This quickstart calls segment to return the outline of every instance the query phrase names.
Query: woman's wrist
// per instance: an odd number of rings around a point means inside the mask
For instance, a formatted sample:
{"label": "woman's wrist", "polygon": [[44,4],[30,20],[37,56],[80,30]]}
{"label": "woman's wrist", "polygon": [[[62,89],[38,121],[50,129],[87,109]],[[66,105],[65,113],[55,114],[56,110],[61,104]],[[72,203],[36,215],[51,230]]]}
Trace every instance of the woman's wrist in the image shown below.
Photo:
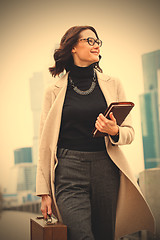
{"label": "woman's wrist", "polygon": [[116,134],[114,135],[110,135],[112,139],[114,142],[118,142],[119,140],[119,128],[118,126],[118,130]]}
{"label": "woman's wrist", "polygon": [[119,135],[119,128],[117,124],[117,133],[113,135],[110,136],[114,136],[112,137],[117,136]]}
{"label": "woman's wrist", "polygon": [[51,197],[50,196],[49,194],[45,194],[40,196],[43,198],[47,197]]}

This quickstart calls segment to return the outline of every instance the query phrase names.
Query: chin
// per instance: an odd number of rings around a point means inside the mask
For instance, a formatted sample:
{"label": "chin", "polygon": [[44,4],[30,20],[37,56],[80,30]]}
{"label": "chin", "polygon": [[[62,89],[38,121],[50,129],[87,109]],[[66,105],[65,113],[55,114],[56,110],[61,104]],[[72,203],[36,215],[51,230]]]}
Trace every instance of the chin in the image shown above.
{"label": "chin", "polygon": [[93,60],[91,64],[98,62],[99,62],[99,58],[98,58],[94,60]]}
{"label": "chin", "polygon": [[94,61],[94,63],[99,61],[99,56],[98,56],[96,57],[95,57],[93,61]]}

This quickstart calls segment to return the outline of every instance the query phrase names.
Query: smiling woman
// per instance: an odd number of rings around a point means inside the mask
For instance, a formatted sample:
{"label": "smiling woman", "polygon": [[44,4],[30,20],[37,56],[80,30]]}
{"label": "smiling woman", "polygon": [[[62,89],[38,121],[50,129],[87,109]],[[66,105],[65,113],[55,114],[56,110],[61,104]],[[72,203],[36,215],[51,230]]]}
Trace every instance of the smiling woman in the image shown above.
{"label": "smiling woman", "polygon": [[[109,120],[102,115],[108,104],[117,101],[121,102],[126,101],[125,94],[120,81],[114,78],[103,74],[99,66],[101,41],[95,29],[90,26],[76,26],[69,29],[62,38],[59,48],[55,51],[54,55],[55,65],[49,69],[51,74],[55,76],[66,70],[66,74],[56,80],[46,90],[44,101],[40,126],[41,132],[40,136],[39,155],[39,160],[37,170],[37,195],[42,198],[41,205],[41,210],[44,218],[53,211],[58,217],[60,221],[67,225],[68,231],[68,240],[104,240],[108,239],[112,240],[117,239],[127,234],[143,229],[154,231],[154,220],[151,212],[144,198],[134,177],[126,159],[119,146],[129,144],[134,140],[134,133],[130,113],[121,126],[118,126],[115,118],[112,113]],[[105,137],[93,138],[92,132],[95,126],[101,132],[105,133]]]}

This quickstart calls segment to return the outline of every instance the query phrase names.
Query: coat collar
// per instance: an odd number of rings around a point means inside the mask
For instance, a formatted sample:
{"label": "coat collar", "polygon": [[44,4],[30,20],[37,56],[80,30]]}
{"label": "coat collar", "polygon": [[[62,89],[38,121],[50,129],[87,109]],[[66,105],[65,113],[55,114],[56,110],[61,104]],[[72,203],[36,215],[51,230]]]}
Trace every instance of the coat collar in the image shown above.
{"label": "coat collar", "polygon": [[60,88],[61,88],[67,85],[68,77],[69,72],[68,72],[65,74],[60,78],[58,78],[55,84],[55,87]]}

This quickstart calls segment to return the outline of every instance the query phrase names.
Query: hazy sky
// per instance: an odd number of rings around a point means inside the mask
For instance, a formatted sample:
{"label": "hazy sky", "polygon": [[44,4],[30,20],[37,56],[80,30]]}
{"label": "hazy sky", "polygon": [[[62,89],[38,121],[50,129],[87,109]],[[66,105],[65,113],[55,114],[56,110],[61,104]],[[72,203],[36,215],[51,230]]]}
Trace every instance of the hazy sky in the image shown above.
{"label": "hazy sky", "polygon": [[55,1],[51,0],[41,1],[35,0],[33,1],[13,0],[1,2],[0,13],[1,41],[0,48],[1,59],[0,86],[1,91],[0,96],[1,121],[0,130],[1,141],[0,162],[0,185],[5,188],[9,182],[9,170],[14,163],[13,150],[21,147],[32,146],[33,129],[32,118],[32,113],[30,107],[30,103],[29,80],[35,71],[44,71],[46,79],[50,77],[46,70],[52,63],[52,56],[54,47],[68,28],[74,25],[90,25],[94,26],[103,42],[103,46],[101,50],[102,59],[101,64],[104,73],[112,75],[120,78],[125,89],[128,100],[135,102],[136,106],[132,113],[136,134],[135,141],[129,146],[123,148],[136,176],[144,168],[143,159],[140,118],[139,101],[139,96],[143,91],[143,79],[141,61],[142,54],[160,49],[160,0],[114,0],[110,1],[106,0],[93,1]]}

